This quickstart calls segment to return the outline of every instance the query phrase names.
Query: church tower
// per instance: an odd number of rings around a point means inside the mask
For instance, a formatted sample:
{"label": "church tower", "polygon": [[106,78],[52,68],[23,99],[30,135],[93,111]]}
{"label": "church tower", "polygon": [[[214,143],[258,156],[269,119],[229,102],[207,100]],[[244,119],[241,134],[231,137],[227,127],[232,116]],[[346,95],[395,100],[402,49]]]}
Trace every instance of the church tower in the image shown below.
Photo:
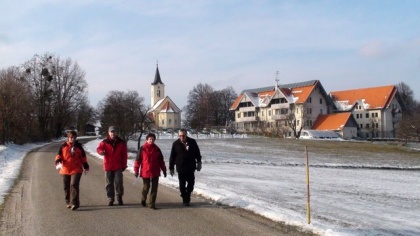
{"label": "church tower", "polygon": [[160,100],[165,97],[165,91],[163,82],[161,81],[160,72],[159,74],[158,64],[157,66],[155,76],[153,83],[151,85],[151,104],[150,104],[152,107]]}

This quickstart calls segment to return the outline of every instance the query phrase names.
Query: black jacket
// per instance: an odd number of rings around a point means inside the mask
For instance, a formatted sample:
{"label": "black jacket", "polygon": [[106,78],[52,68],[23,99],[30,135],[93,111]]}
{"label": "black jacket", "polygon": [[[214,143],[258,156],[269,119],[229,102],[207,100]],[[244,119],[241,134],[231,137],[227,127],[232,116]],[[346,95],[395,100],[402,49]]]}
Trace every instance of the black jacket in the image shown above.
{"label": "black jacket", "polygon": [[[173,143],[170,156],[169,165],[169,169],[173,171],[175,164],[177,172],[183,173],[194,172],[196,169],[196,163],[201,162],[201,154],[198,146],[195,139],[187,137],[186,136],[186,140],[187,146],[178,139]],[[187,148],[188,145],[188,150]]]}

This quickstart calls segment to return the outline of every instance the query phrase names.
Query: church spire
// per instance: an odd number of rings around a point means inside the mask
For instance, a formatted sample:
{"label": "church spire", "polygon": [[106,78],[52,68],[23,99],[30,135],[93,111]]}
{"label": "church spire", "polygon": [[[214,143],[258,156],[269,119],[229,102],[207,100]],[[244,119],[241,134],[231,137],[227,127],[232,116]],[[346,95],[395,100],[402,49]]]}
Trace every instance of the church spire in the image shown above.
{"label": "church spire", "polygon": [[163,84],[162,80],[161,82],[160,72],[159,74],[158,63],[157,66],[154,80],[152,84],[153,85],[160,84],[158,83]]}

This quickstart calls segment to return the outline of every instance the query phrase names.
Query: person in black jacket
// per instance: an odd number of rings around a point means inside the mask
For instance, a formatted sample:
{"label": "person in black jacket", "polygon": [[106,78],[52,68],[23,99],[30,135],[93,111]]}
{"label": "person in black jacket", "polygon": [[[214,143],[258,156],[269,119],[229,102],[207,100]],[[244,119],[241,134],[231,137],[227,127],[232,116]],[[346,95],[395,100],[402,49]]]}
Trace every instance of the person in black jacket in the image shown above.
{"label": "person in black jacket", "polygon": [[170,173],[172,177],[174,174],[174,168],[176,164],[176,171],[177,169],[179,183],[179,187],[183,201],[183,206],[189,206],[191,198],[191,194],[194,188],[195,180],[195,176],[194,174],[195,170],[200,171],[201,169],[201,157],[200,150],[194,138],[187,137],[187,131],[184,129],[180,129],[178,133],[179,138],[173,143],[170,156],[169,165]]}

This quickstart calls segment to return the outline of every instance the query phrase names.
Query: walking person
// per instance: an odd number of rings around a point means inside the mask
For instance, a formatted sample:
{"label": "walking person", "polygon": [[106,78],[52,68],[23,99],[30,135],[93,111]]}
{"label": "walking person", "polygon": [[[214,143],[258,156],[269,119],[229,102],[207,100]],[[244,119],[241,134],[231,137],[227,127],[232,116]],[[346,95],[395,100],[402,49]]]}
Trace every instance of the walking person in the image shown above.
{"label": "walking person", "polygon": [[161,169],[166,179],[167,174],[164,158],[160,149],[155,143],[156,137],[153,133],[149,133],[146,137],[146,143],[141,147],[134,163],[134,171],[136,178],[139,177],[139,169],[140,171],[140,177],[143,178],[143,182],[142,197],[141,203],[145,208],[148,193],[151,187],[148,206],[152,209],[156,209],[155,204],[157,196],[159,180]]}
{"label": "walking person", "polygon": [[106,184],[106,191],[108,202],[108,206],[113,206],[115,199],[116,194],[118,205],[123,205],[124,186],[123,185],[123,172],[127,167],[127,147],[126,142],[119,137],[115,126],[110,126],[108,130],[108,137],[99,143],[97,149],[97,153],[104,156],[103,161],[103,167],[105,172]]}
{"label": "walking person", "polygon": [[200,171],[201,169],[201,155],[200,150],[195,139],[187,137],[187,131],[184,129],[180,129],[178,133],[179,139],[173,142],[173,143],[170,155],[169,167],[171,176],[175,175],[174,174],[174,168],[175,164],[178,175],[179,187],[183,201],[183,206],[189,206],[191,199],[191,193],[193,192],[195,181],[195,176],[194,174],[195,170]]}
{"label": "walking person", "polygon": [[69,209],[74,210],[78,209],[80,206],[79,194],[80,196],[79,186],[83,171],[86,173],[89,171],[89,166],[87,161],[86,154],[81,144],[77,140],[76,142],[77,135],[76,131],[69,131],[67,134],[67,141],[62,144],[55,158],[55,164],[57,169],[60,169],[59,173],[62,175],[64,188],[65,197],[65,201]]}

